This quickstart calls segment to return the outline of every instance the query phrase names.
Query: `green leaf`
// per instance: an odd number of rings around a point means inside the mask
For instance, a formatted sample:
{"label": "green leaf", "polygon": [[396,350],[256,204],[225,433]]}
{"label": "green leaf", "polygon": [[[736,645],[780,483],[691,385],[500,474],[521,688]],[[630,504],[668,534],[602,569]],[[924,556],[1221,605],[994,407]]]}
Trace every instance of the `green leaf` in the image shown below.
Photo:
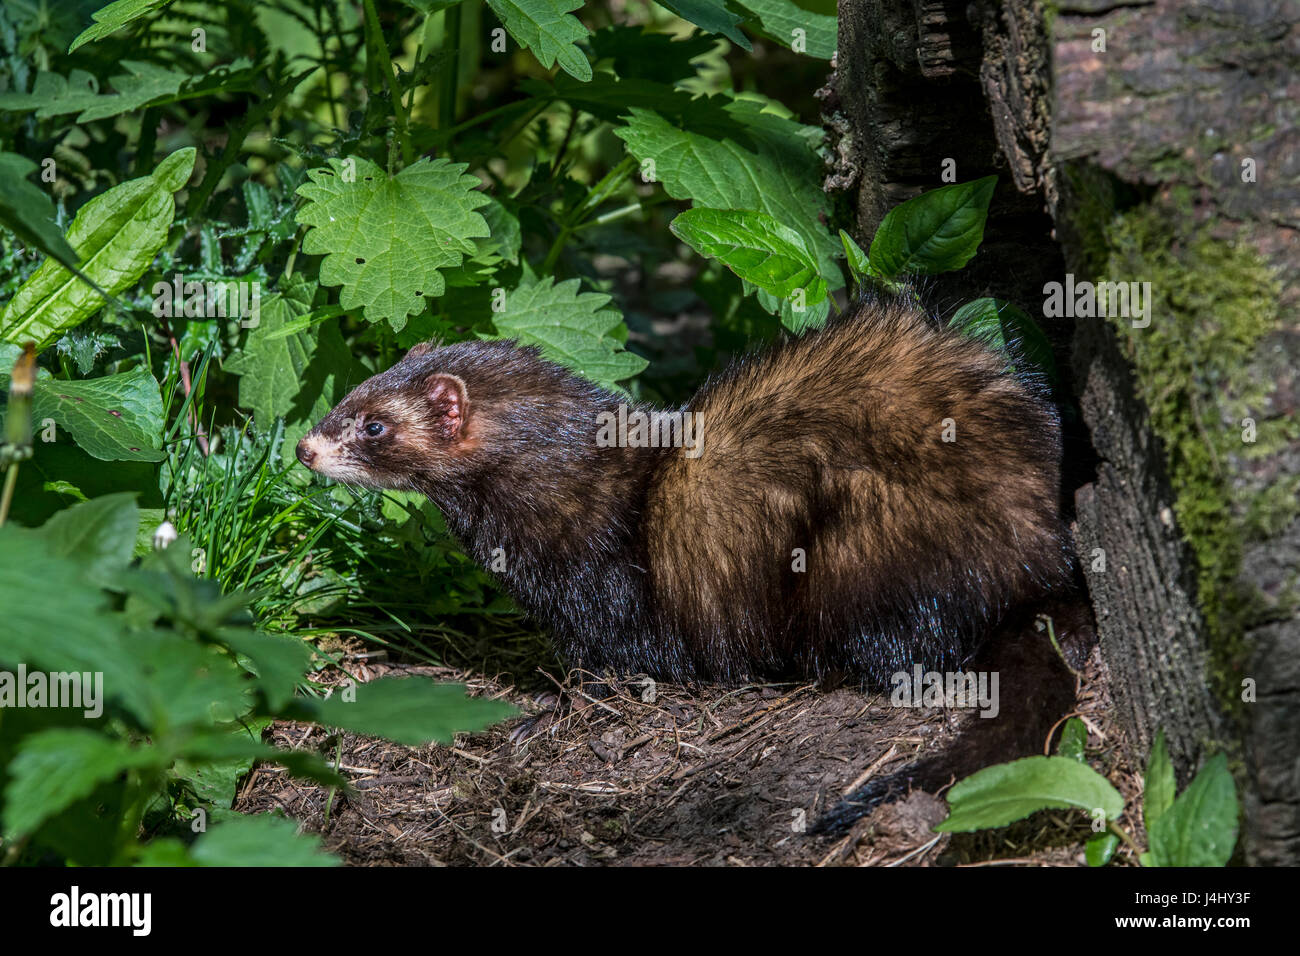
{"label": "green leaf", "polygon": [[1152,866],[1221,867],[1227,864],[1232,855],[1237,839],[1238,807],[1234,782],[1228,769],[1226,755],[1218,754],[1205,764],[1192,782],[1166,812],[1159,814],[1148,832]]}
{"label": "green leaf", "polygon": [[592,78],[591,66],[584,53],[575,44],[590,35],[588,29],[569,12],[583,8],[583,0],[488,0],[490,6],[511,36],[522,46],[531,50],[542,66],[550,69],[557,62],[569,74],[580,80],[587,81]]}
{"label": "green leaf", "polygon": [[[162,445],[164,411],[158,383],[147,369],[138,367],[126,373],[86,380],[59,380],[40,376],[34,385],[32,413],[35,430],[40,431],[44,420],[49,419],[68,432],[85,451],[100,460],[158,461],[165,457]],[[0,389],[8,388],[8,371],[0,367]]]}
{"label": "green leaf", "polygon": [[671,231],[703,255],[720,260],[742,279],[782,299],[789,300],[799,292],[804,294],[804,307],[818,304],[827,297],[826,284],[818,274],[816,263],[808,253],[803,239],[795,232],[765,213],[742,210],[724,210],[696,207],[679,214],[670,225]]}
{"label": "green leaf", "polygon": [[420,678],[388,678],[354,686],[355,701],[346,701],[342,690],[323,700],[301,699],[297,704],[306,718],[330,727],[336,727],[367,735],[381,736],[398,743],[413,746],[434,742],[450,745],[456,733],[482,730],[512,715],[516,710],[504,701],[467,697],[464,685],[434,682]]}
{"label": "green leaf", "polygon": [[1160,729],[1157,733],[1150,752],[1144,786],[1144,824],[1149,834],[1160,818],[1174,803],[1176,788],[1174,768],[1168,753],[1164,730]]}
{"label": "green leaf", "polygon": [[[312,227],[303,240],[306,253],[325,255],[320,268],[321,285],[343,287],[340,301],[345,309],[362,308],[368,322],[389,321],[395,331],[400,331],[411,314],[424,310],[426,298],[442,296],[446,285],[440,270],[452,268],[476,252],[475,239],[490,235],[486,219],[474,210],[489,203],[489,197],[475,189],[479,180],[464,173],[466,164],[451,164],[447,159],[421,159],[391,178],[376,165],[362,158],[343,160],[332,158],[329,167],[309,170],[310,181],[296,191],[309,202],[296,214],[299,222]],[[348,182],[342,177],[355,160],[355,181]]]}
{"label": "green leaf", "polygon": [[1123,810],[1123,799],[1109,781],[1085,764],[1062,757],[1035,756],[986,768],[962,780],[949,791],[947,797],[951,811],[950,816],[934,829],[941,832],[969,831],[1003,826],[1046,808],[1077,808],[1091,815],[1100,809],[1108,820],[1117,819]]}
{"label": "green leaf", "polygon": [[302,640],[296,637],[269,634],[257,631],[227,628],[218,632],[218,640],[236,653],[249,659],[258,677],[257,685],[264,695],[271,710],[276,712],[293,698],[296,688],[304,679],[304,675],[310,666],[311,650]]}
{"label": "green leaf", "polygon": [[337,858],[323,851],[318,837],[298,833],[295,824],[268,814],[234,818],[218,823],[196,840],[190,851],[190,858],[198,865],[212,867],[324,867],[341,865]]}
{"label": "green leaf", "polygon": [[870,270],[869,261],[867,254],[848,233],[841,229],[838,234],[843,245],[850,271],[855,282],[861,283],[863,277],[869,274]]}
{"label": "green leaf", "polygon": [[1087,738],[1087,727],[1080,718],[1070,718],[1064,725],[1057,749],[1058,756],[1084,763]]}
{"label": "green leaf", "polygon": [[70,46],[68,52],[72,53],[81,46],[109,35],[137,20],[159,11],[173,0],[116,0],[92,14],[95,24],[89,27],[76,37]]}
{"label": "green leaf", "polygon": [[1057,378],[1055,363],[1050,343],[1039,325],[1028,314],[1012,303],[998,299],[985,297],[969,302],[957,310],[949,324],[966,335],[981,340],[996,350],[1022,357],[1024,361],[1045,375],[1048,381],[1055,382]]}
{"label": "green leaf", "polygon": [[746,51],[752,50],[752,45],[746,36],[740,31],[739,26],[743,21],[741,17],[732,12],[722,0],[657,0],[661,5],[679,17],[710,33],[721,34]]}
{"label": "green leaf", "polygon": [[578,278],[556,283],[553,277],[537,279],[526,273],[518,286],[505,296],[505,310],[492,316],[499,338],[517,340],[522,346],[534,345],[540,348],[544,356],[601,385],[615,389],[618,382],[639,374],[648,364],[644,358],[624,350],[621,342],[611,334],[623,327],[620,312],[606,305],[612,300],[609,295],[579,291]]}
{"label": "green leaf", "polygon": [[160,755],[150,748],[132,748],[126,743],[87,729],[55,729],[36,733],[26,737],[8,769],[9,781],[5,790],[4,819],[6,833],[11,837],[32,832],[44,822],[91,793],[100,784],[113,779],[126,770],[159,764]]}
{"label": "green leaf", "polygon": [[[685,128],[678,127],[654,111],[632,107],[626,126],[614,130],[643,165],[653,159],[655,177],[673,199],[690,199],[695,205],[719,209],[751,210],[766,213],[787,227],[799,233],[831,290],[841,286],[837,261],[842,249],[818,219],[827,214],[827,200],[822,188],[822,162],[812,145],[821,137],[820,131],[797,123],[765,108],[764,104],[749,100],[734,100],[718,111],[727,122],[700,129],[688,114]],[[709,106],[699,101],[698,111]]]}
{"label": "green leaf", "polygon": [[[836,52],[838,26],[836,17],[816,13],[799,6],[791,0],[734,0],[735,6],[747,11],[755,17],[758,23],[751,28],[785,47],[818,59],[830,60]],[[795,49],[797,44],[802,44],[802,49]]]}
{"label": "green leaf", "polygon": [[894,208],[885,217],[871,243],[869,257],[873,275],[888,278],[910,274],[932,274],[959,269],[974,255],[982,239],[988,208],[997,180],[997,176],[988,176],[972,182],[951,185],[929,191]]}
{"label": "green leaf", "polygon": [[1119,845],[1119,837],[1111,832],[1100,832],[1090,837],[1085,846],[1085,857],[1087,864],[1091,867],[1099,867],[1104,866],[1110,861]]}
{"label": "green leaf", "polygon": [[127,565],[132,558],[139,525],[139,510],[135,502],[136,494],[127,492],[107,495],[76,504],[57,513],[42,525],[38,532],[44,539],[52,554],[71,559],[84,567],[90,579],[98,583],[105,583],[113,572]]}
{"label": "green leaf", "polygon": [[615,73],[624,80],[635,78],[668,85],[696,76],[697,71],[692,61],[711,52],[716,45],[716,40],[710,36],[694,33],[685,39],[679,39],[670,34],[649,32],[638,26],[613,25],[593,32],[589,42],[597,60],[612,59]]}
{"label": "green leaf", "polygon": [[49,195],[25,178],[38,167],[36,163],[20,155],[5,152],[0,154],[0,174],[7,187],[0,195],[0,222],[24,243],[37,249],[70,268],[79,268],[79,261],[76,254],[54,222],[55,210]]}
{"label": "green leaf", "polygon": [[[173,194],[185,185],[193,169],[196,150],[190,147],[174,152],[163,161],[151,176],[127,181],[90,200],[78,212],[68,232],[67,241],[81,259],[83,272],[112,296],[135,286],[166,241],[175,211]],[[23,284],[0,315],[0,342],[20,344],[31,339],[41,349],[92,315],[104,304],[102,295],[53,259],[45,261]]]}

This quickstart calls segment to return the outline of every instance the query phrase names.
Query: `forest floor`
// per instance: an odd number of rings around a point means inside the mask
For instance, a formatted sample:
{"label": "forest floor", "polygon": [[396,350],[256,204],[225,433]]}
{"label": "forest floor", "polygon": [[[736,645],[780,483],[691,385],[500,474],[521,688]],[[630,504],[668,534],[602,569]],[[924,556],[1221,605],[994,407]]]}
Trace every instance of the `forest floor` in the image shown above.
{"label": "forest floor", "polygon": [[[474,694],[509,699],[522,716],[486,732],[458,736],[455,746],[415,748],[291,722],[276,723],[270,733],[276,746],[317,751],[341,768],[354,790],[331,795],[318,785],[288,777],[279,766],[257,767],[245,780],[234,808],[244,812],[282,811],[352,865],[1083,865],[1083,846],[1092,832],[1084,814],[1046,810],[1008,828],[972,834],[936,835],[929,828],[947,815],[943,800],[918,792],[859,821],[848,834],[828,838],[804,832],[820,814],[872,775],[898,769],[910,758],[953,738],[960,722],[952,712],[892,707],[887,697],[845,689],[823,692],[809,684],[655,686],[651,696],[639,682],[587,684],[571,673],[561,688],[568,706],[555,707],[561,683],[545,674],[557,693],[527,691],[465,671],[442,667],[378,663],[353,657],[342,662],[358,682],[386,675],[416,674],[466,683]],[[1102,661],[1096,649],[1080,675],[1077,711],[1089,728],[1088,759],[1119,788],[1128,807],[1140,806],[1140,777],[1113,722]],[[1140,821],[1129,818],[1120,824],[1141,839]],[[1133,863],[1129,849],[1121,847],[1114,863]]]}

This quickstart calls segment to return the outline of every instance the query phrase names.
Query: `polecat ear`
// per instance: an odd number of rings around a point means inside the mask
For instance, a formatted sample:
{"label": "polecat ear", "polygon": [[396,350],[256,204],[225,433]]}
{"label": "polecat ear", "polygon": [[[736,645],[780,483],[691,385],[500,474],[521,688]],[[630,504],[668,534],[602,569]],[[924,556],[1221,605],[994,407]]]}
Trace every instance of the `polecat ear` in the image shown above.
{"label": "polecat ear", "polygon": [[425,393],[433,421],[433,426],[444,440],[449,441],[459,437],[464,427],[468,414],[468,398],[465,383],[460,377],[451,374],[439,373],[430,377],[425,385]]}

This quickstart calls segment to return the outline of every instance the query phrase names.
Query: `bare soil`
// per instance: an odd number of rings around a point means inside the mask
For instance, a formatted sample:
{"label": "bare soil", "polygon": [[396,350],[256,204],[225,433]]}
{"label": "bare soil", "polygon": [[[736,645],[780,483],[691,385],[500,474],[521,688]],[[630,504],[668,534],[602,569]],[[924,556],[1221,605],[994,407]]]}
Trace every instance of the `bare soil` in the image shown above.
{"label": "bare soil", "polygon": [[[488,732],[460,736],[453,747],[406,748],[389,742],[290,722],[275,723],[269,733],[277,746],[313,750],[338,764],[354,790],[331,795],[319,786],[292,778],[276,766],[259,766],[246,778],[234,808],[244,812],[283,811],[353,865],[1083,865],[1083,847],[1092,830],[1083,814],[1047,810],[1008,828],[974,834],[938,835],[929,829],[947,814],[943,800],[920,791],[863,819],[846,835],[825,838],[805,832],[820,813],[874,774],[896,770],[910,759],[955,737],[961,719],[953,712],[892,707],[886,697],[845,689],[823,692],[811,685],[683,686],[635,680],[597,683],[579,672],[551,678],[555,692],[531,693],[472,672],[441,667],[376,663],[344,658],[346,671],[358,682],[405,672],[465,683],[474,694],[505,698],[520,707],[522,716]],[[1080,675],[1078,713],[1089,727],[1088,760],[1114,782],[1133,808],[1142,783],[1111,718],[1103,664],[1096,650]],[[1121,821],[1127,832],[1140,834],[1139,820]],[[1133,862],[1126,846],[1115,863]],[[325,678],[345,679],[338,669]]]}

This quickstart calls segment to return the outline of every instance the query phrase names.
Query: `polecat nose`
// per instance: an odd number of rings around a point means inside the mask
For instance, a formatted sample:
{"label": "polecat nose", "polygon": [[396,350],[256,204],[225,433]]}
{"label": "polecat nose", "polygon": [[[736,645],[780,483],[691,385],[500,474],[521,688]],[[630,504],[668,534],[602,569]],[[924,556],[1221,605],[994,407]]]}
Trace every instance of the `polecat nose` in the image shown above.
{"label": "polecat nose", "polygon": [[296,446],[296,455],[299,461],[305,466],[310,468],[313,461],[316,456],[316,451],[307,443],[307,439],[305,438],[299,441]]}

